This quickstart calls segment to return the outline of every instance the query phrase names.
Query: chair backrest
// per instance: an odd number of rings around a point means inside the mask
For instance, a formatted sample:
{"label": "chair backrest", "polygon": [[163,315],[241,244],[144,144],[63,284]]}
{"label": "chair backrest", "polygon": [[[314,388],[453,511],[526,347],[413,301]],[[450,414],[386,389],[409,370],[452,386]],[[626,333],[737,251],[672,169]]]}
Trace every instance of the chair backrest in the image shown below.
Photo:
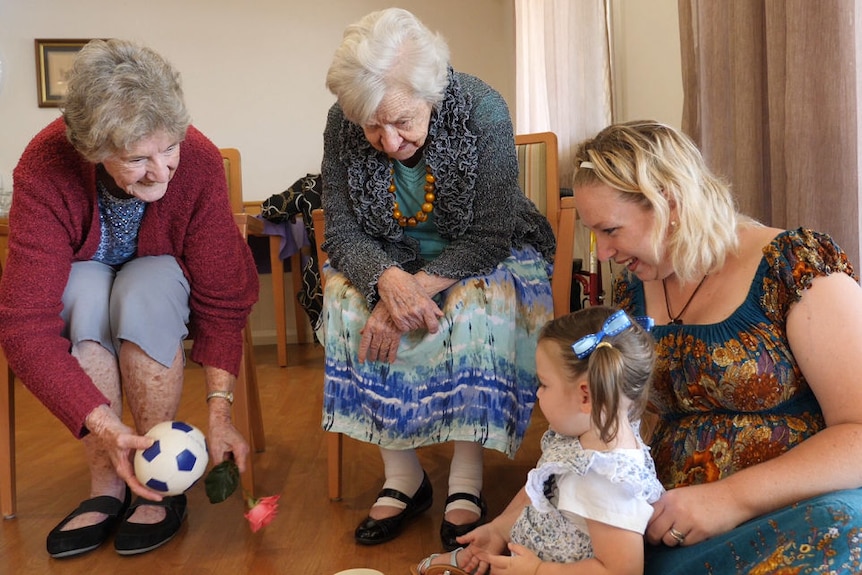
{"label": "chair backrest", "polygon": [[557,242],[557,248],[551,281],[554,305],[554,316],[559,317],[571,311],[571,289],[573,273],[574,231],[575,213],[573,197],[561,197],[558,172],[558,147],[556,135],[552,132],[537,133],[516,135],[515,140],[519,166],[519,183],[523,191],[549,220]]}
{"label": "chair backrest", "polygon": [[327,259],[326,253],[321,247],[325,237],[325,223],[324,212],[322,208],[317,208],[311,211],[313,229],[316,240],[316,245],[318,268],[318,273],[320,280],[321,291],[325,286],[325,276],[323,273],[323,266]]}
{"label": "chair backrest", "polygon": [[[519,183],[522,190],[551,222],[555,237],[558,233],[558,216],[560,208],[560,202],[558,168],[558,147],[556,135],[552,132],[537,133],[516,135],[515,140],[518,158],[519,170]],[[551,189],[555,193],[548,193]]]}
{"label": "chair backrest", "polygon": [[243,199],[241,161],[241,156],[239,150],[235,148],[220,148],[221,155],[223,159],[225,174],[227,180],[232,212],[235,213],[240,213],[244,212]]}

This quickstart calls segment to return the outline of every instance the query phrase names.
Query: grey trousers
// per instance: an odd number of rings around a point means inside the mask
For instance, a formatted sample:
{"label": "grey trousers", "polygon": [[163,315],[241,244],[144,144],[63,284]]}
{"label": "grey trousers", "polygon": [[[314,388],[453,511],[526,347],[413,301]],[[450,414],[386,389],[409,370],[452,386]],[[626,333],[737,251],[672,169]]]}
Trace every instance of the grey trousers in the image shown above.
{"label": "grey trousers", "polygon": [[61,314],[65,324],[64,335],[75,345],[85,340],[96,341],[117,356],[122,341],[134,342],[150,357],[167,368],[171,366],[181,343],[188,334],[190,286],[173,256],[151,256],[133,259],[121,266],[111,266],[95,261],[73,262],[69,279],[63,295],[63,310]]}

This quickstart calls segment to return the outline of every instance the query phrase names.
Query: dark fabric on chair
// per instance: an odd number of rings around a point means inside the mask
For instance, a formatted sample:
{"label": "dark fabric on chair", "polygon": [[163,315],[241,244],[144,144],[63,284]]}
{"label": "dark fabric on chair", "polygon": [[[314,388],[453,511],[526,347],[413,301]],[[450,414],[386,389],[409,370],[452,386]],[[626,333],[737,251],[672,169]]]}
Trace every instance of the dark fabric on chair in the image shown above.
{"label": "dark fabric on chair", "polygon": [[323,297],[317,258],[317,247],[311,215],[312,210],[321,207],[322,182],[320,174],[308,174],[295,182],[286,190],[272,196],[263,202],[261,208],[261,217],[274,223],[282,223],[289,220],[294,221],[297,214],[301,214],[311,249],[302,271],[302,288],[296,297],[309,317],[312,326],[316,332],[321,317]]}

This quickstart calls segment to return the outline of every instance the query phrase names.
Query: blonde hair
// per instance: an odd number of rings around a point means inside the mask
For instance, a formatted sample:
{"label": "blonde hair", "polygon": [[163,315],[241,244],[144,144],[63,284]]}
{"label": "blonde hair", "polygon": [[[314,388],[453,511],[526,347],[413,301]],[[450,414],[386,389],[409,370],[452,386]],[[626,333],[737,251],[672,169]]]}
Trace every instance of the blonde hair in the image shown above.
{"label": "blonde hair", "polygon": [[326,86],[337,98],[339,104],[347,119],[358,125],[365,125],[374,114],[388,91],[402,89],[434,106],[441,102],[448,82],[449,48],[442,36],[431,31],[409,11],[398,8],[391,8],[370,13],[345,29],[342,42],[336,51],[326,77]]}
{"label": "blonde hair", "polygon": [[634,121],[609,126],[579,146],[575,158],[574,189],[603,184],[617,190],[623,200],[635,203],[654,213],[656,224],[650,239],[656,259],[660,259],[671,222],[671,208],[676,207],[678,219],[666,245],[666,252],[676,275],[683,281],[690,281],[721,267],[727,255],[738,249],[737,225],[754,221],[739,214],[729,186],[708,169],[700,152],[688,137],[668,126],[654,121]]}
{"label": "blonde hair", "polygon": [[631,401],[629,416],[630,422],[639,419],[642,415],[647,403],[655,360],[655,349],[653,337],[635,321],[630,318],[632,326],[613,336],[605,336],[601,342],[609,345],[598,345],[587,358],[579,359],[572,348],[572,344],[587,335],[597,333],[609,316],[619,310],[606,306],[596,306],[583,309],[550,321],[540,331],[538,342],[549,341],[557,344],[566,369],[573,383],[586,372],[593,406],[591,418],[603,441],[609,442],[615,438],[620,427],[619,414],[622,397]]}
{"label": "blonde hair", "polygon": [[105,41],[92,40],[77,54],[70,73],[65,102],[62,109],[68,140],[89,161],[99,163],[109,156],[126,150],[143,139],[163,131],[180,141],[184,138],[191,119],[184,102],[179,74],[168,61],[151,49],[127,41],[113,39]]}

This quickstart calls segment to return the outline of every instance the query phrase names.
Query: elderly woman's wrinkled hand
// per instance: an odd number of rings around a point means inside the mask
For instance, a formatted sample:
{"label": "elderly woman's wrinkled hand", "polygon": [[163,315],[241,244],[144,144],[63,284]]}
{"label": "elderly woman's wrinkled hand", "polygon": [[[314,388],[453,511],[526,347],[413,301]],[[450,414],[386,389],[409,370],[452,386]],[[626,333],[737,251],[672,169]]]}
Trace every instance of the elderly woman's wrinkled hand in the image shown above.
{"label": "elderly woman's wrinkled hand", "polygon": [[377,288],[382,303],[386,306],[392,321],[398,330],[405,333],[417,329],[426,329],[431,333],[436,333],[439,328],[439,319],[443,314],[439,307],[426,292],[425,288],[415,276],[396,267],[389,267],[379,278]]}
{"label": "elderly woman's wrinkled hand", "polygon": [[395,360],[398,348],[403,332],[397,328],[392,319],[386,306],[378,304],[374,309],[362,331],[358,354],[359,362],[372,361],[385,361],[391,363]]}
{"label": "elderly woman's wrinkled hand", "polygon": [[132,464],[132,457],[136,450],[149,448],[153,442],[152,438],[137,435],[132,429],[125,425],[109,406],[102,405],[92,411],[87,417],[85,422],[88,430],[95,436],[109,456],[118,476],[123,479],[134,493],[146,499],[158,501],[162,500],[162,495],[145,487],[136,477]]}
{"label": "elderly woman's wrinkled hand", "polygon": [[210,409],[208,435],[207,433],[208,446],[213,464],[216,465],[231,458],[236,464],[238,469],[241,473],[245,471],[250,450],[248,443],[231,422],[228,411],[227,416]]}

